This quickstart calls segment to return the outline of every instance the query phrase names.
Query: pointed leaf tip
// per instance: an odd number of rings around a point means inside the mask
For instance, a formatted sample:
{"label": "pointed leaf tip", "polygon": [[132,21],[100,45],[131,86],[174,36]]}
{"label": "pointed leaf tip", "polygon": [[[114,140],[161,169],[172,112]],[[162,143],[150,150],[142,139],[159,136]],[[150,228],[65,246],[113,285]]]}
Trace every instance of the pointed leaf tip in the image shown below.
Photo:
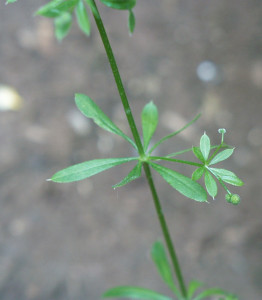
{"label": "pointed leaf tip", "polygon": [[135,16],[132,10],[129,10],[129,14],[128,23],[129,31],[131,35],[133,34],[135,27],[136,19],[135,21]]}
{"label": "pointed leaf tip", "polygon": [[90,29],[91,31],[90,23],[86,8],[82,0],[80,0],[76,6],[75,11],[77,19],[78,24],[80,29],[88,36],[90,35]]}
{"label": "pointed leaf tip", "polygon": [[64,12],[56,18],[55,18],[54,22],[55,28],[55,35],[58,41],[62,41],[68,34],[70,30],[72,23],[72,17],[70,13],[66,12]]}
{"label": "pointed leaf tip", "polygon": [[141,175],[142,164],[140,161],[129,173],[128,175],[117,184],[116,184],[111,187],[115,188],[123,186],[132,181],[140,177]]}
{"label": "pointed leaf tip", "polygon": [[78,181],[92,176],[113,167],[130,161],[136,160],[138,159],[134,157],[131,157],[127,158],[117,158],[97,159],[88,161],[71,166],[60,171],[59,171],[52,176],[51,180],[55,182],[61,183]]}

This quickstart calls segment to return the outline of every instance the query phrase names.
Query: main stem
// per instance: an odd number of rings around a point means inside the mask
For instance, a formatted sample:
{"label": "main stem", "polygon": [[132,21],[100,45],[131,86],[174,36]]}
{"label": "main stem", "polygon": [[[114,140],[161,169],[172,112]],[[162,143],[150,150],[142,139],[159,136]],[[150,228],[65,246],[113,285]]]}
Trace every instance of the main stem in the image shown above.
{"label": "main stem", "polygon": [[168,227],[162,209],[156,189],[154,183],[149,165],[147,163],[143,163],[145,164],[143,165],[147,180],[150,188],[158,218],[161,226],[162,231],[171,259],[179,285],[181,293],[186,300],[187,297],[187,292],[182,273],[176,253],[173,242],[172,242]]}
{"label": "main stem", "polygon": [[98,29],[109,61],[119,93],[124,109],[130,128],[136,144],[138,149],[139,156],[144,156],[144,151],[138,131],[136,126],[130,106],[128,101],[124,87],[122,81],[117,65],[107,34],[105,29],[100,15],[96,5],[95,0],[88,0],[91,5],[91,9],[95,19],[96,24]]}
{"label": "main stem", "polygon": [[[145,155],[144,151],[138,131],[135,123],[129,103],[126,94],[119,71],[117,65],[110,43],[100,15],[96,5],[95,0],[88,0],[88,4],[89,3],[103,43],[115,80],[119,93],[124,109],[130,128],[137,146],[140,157]],[[181,293],[186,300],[187,296],[187,292],[178,259],[172,242],[159,199],[154,183],[148,163],[144,163],[143,165],[146,176],[152,195],[154,202],[155,207],[162,231],[170,256],[177,278],[179,285]]]}

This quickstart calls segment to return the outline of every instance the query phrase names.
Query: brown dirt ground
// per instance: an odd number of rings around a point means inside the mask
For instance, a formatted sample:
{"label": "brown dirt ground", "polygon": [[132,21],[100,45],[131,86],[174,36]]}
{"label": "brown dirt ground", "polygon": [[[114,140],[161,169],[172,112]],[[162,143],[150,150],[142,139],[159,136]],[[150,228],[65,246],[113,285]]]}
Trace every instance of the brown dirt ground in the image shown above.
{"label": "brown dirt ground", "polygon": [[[20,0],[15,4],[6,6],[0,1],[0,83],[14,87],[23,98],[23,104],[19,111],[0,111],[0,300],[84,299],[97,300],[107,288],[117,285],[138,285],[169,293],[157,275],[149,256],[150,245],[161,235],[148,189],[143,178],[116,190],[110,188],[130,170],[130,165],[116,168],[81,182],[69,184],[55,184],[46,181],[54,172],[71,164],[95,158],[126,156],[132,154],[125,143],[82,118],[76,109],[73,100],[75,92],[87,93],[126,131],[126,124],[113,79],[94,22],[91,37],[87,39],[73,26],[71,34],[60,44],[54,40],[51,21],[33,16],[33,12],[46,1]],[[99,5],[117,58],[134,114],[139,122],[141,108],[152,98],[159,107],[160,121],[157,137],[167,134],[189,121],[197,112],[202,112],[202,118],[189,130],[159,149],[164,154],[196,145],[205,129],[215,144],[219,139],[217,128],[227,127],[226,141],[237,147],[234,157],[225,165],[245,181],[245,186],[238,190],[242,199],[241,205],[234,207],[225,203],[223,191],[209,204],[193,203],[179,195],[155,175],[157,187],[187,280],[195,278],[212,286],[218,286],[237,293],[242,300],[262,300],[262,218],[261,180],[262,136],[262,51],[262,2],[258,0],[240,1],[208,0],[139,0],[135,10],[137,25],[134,35],[129,38],[126,26],[127,12],[114,11]],[[217,65],[220,81],[212,84],[205,84],[196,76],[196,67],[204,60],[211,60]],[[185,169],[189,176],[192,169]]]}

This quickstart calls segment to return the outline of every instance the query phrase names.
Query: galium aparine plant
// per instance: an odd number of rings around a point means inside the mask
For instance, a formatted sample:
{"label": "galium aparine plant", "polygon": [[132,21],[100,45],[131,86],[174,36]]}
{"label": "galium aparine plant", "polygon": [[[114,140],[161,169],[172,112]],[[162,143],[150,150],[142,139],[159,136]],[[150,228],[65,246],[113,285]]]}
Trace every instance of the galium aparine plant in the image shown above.
{"label": "galium aparine plant", "polygon": [[[244,182],[231,171],[214,166],[227,159],[233,154],[234,148],[226,144],[224,140],[226,129],[217,130],[221,136],[220,145],[212,145],[206,132],[201,136],[199,145],[163,156],[153,156],[153,151],[162,143],[174,137],[195,122],[200,116],[198,115],[181,129],[167,135],[151,146],[152,139],[158,124],[158,108],[152,101],[145,105],[141,113],[142,135],[143,139],[140,138],[125,91],[115,58],[101,17],[95,0],[52,0],[38,10],[35,14],[54,19],[55,36],[59,41],[66,37],[70,30],[75,15],[80,30],[89,37],[91,29],[89,11],[93,16],[105,49],[114,77],[128,122],[132,133],[132,137],[127,136],[101,109],[91,98],[83,94],[75,94],[75,101],[76,105],[83,115],[93,120],[98,126],[112,134],[116,134],[128,142],[136,152],[137,156],[115,158],[95,159],[70,166],[54,174],[49,180],[60,183],[72,182],[82,180],[119,165],[135,161],[135,167],[119,182],[112,186],[116,188],[122,186],[142,176],[143,169],[149,186],[169,256],[168,258],[164,245],[161,241],[156,241],[151,248],[151,257],[161,278],[170,290],[173,296],[169,297],[152,290],[136,286],[118,286],[107,291],[103,294],[103,298],[121,298],[155,300],[195,300],[208,299],[212,296],[217,296],[219,300],[238,300],[236,296],[219,288],[212,288],[204,289],[203,284],[195,280],[190,281],[186,286],[165,218],[151,172],[155,171],[173,188],[187,198],[200,202],[208,202],[208,197],[214,200],[218,192],[218,186],[225,190],[225,200],[229,203],[236,205],[241,201],[239,195],[230,192],[228,185],[242,186]],[[135,25],[135,17],[133,10],[136,4],[136,0],[98,0],[103,4],[114,9],[128,11],[128,26],[130,34],[134,33]],[[172,163],[186,164],[192,166],[193,170],[190,178],[170,168]],[[199,162],[178,159],[179,156],[190,151]],[[170,167],[164,167],[160,162],[165,161],[170,162]],[[203,177],[204,187],[197,182]],[[6,4],[18,1],[16,0],[7,0]]]}

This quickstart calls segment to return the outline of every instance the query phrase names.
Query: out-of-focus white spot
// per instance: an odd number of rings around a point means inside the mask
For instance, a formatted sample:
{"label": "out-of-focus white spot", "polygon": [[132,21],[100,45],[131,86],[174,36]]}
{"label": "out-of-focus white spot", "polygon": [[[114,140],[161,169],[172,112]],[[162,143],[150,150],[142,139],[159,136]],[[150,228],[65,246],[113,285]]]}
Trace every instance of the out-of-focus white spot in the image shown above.
{"label": "out-of-focus white spot", "polygon": [[196,71],[197,73],[197,75],[201,81],[208,83],[217,83],[218,79],[218,70],[217,65],[210,61],[202,61],[198,66]]}
{"label": "out-of-focus white spot", "polygon": [[19,110],[21,108],[22,104],[23,101],[21,97],[14,88],[11,87],[6,85],[0,85],[0,110],[5,111]]}
{"label": "out-of-focus white spot", "polygon": [[262,144],[262,128],[260,127],[255,127],[251,129],[248,134],[248,141],[250,145],[255,146],[261,146]]}
{"label": "out-of-focus white spot", "polygon": [[90,132],[91,127],[90,125],[90,121],[78,111],[76,110],[71,110],[67,115],[67,119],[72,129],[79,135],[85,135]]}

